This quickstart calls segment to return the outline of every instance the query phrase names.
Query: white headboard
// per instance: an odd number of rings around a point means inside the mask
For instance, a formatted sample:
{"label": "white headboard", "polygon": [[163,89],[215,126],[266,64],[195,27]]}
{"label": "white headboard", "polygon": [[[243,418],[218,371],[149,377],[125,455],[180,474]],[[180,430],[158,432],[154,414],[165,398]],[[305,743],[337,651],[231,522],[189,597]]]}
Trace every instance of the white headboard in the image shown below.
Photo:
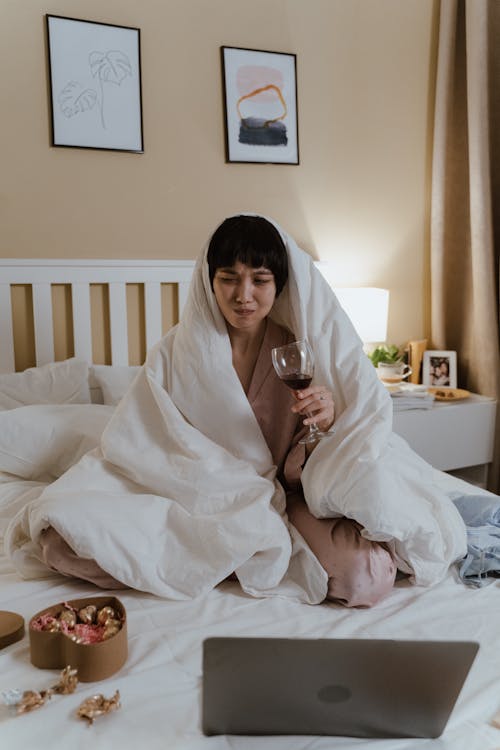
{"label": "white headboard", "polygon": [[36,364],[41,365],[54,361],[53,316],[51,292],[51,284],[71,285],[72,319],[74,343],[74,356],[92,363],[92,346],[90,292],[90,284],[104,284],[108,286],[109,296],[111,359],[113,365],[128,365],[128,348],[126,283],[144,284],[144,304],[146,345],[148,349],[161,338],[161,284],[177,284],[177,313],[182,312],[195,262],[188,260],[76,260],[0,259],[0,372],[13,372],[15,368],[11,289],[12,285],[31,285],[32,290]]}

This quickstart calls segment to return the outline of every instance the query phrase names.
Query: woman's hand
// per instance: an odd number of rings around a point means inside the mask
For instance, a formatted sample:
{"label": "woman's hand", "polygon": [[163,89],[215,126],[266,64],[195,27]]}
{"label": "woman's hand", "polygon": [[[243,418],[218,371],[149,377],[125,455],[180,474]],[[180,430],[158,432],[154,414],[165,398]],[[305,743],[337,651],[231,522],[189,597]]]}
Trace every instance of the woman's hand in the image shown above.
{"label": "woman's hand", "polygon": [[333,396],[326,386],[316,385],[299,391],[294,391],[297,402],[292,408],[293,412],[305,415],[306,417],[302,423],[306,426],[312,424],[316,424],[321,431],[325,432],[329,430],[333,424],[335,414]]}

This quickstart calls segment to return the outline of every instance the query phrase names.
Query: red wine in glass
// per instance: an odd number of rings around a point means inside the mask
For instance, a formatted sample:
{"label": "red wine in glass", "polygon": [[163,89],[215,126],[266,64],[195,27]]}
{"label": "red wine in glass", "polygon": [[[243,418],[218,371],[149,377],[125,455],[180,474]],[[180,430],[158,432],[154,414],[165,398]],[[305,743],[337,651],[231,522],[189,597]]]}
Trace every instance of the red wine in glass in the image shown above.
{"label": "red wine in glass", "polygon": [[[276,372],[280,378],[292,391],[296,392],[305,389],[311,384],[314,372],[314,355],[308,342],[304,339],[283,346],[274,348],[272,352],[272,361]],[[320,431],[316,424],[309,424],[309,433],[298,442],[304,444],[315,443],[327,434]]]}
{"label": "red wine in glass", "polygon": [[312,377],[305,374],[296,373],[291,375],[292,376],[281,377],[282,381],[292,390],[301,390],[306,388],[310,385],[312,381]]}

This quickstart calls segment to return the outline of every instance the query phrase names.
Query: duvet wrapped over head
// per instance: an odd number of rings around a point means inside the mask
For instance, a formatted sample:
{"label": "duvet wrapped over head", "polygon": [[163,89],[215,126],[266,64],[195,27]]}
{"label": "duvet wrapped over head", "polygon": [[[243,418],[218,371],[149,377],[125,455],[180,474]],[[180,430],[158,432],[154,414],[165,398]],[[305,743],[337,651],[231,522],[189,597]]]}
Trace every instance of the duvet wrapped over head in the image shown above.
{"label": "duvet wrapped over head", "polygon": [[[286,516],[284,491],[276,476],[276,466],[234,368],[226,324],[212,293],[205,247],[196,264],[188,299],[180,322],[151,351],[105,427],[99,444],[81,457],[21,509],[9,526],[5,544],[20,573],[41,572],[40,534],[51,526],[79,556],[94,560],[107,573],[130,587],[179,600],[202,595],[235,571],[243,589],[251,595],[291,597],[311,604],[325,600],[328,583],[326,573]],[[386,543],[398,566],[415,584],[430,585],[442,579],[451,563],[466,554],[465,525],[453,504],[435,482],[435,472],[392,432],[392,405],[343,309],[312,261],[281,228],[277,227],[288,253],[289,278],[270,315],[298,338],[308,338],[316,357],[315,377],[334,393],[336,414],[334,430],[314,448],[302,472],[302,484],[309,511],[318,518],[349,518],[358,522],[364,538]]]}

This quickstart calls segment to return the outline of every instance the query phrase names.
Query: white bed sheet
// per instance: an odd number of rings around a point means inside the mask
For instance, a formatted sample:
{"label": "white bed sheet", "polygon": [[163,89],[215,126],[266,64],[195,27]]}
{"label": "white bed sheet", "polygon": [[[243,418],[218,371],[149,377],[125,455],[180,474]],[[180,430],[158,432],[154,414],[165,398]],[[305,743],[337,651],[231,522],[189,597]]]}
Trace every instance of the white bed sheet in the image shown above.
{"label": "white bed sheet", "polygon": [[[254,750],[299,750],[369,748],[376,750],[402,750],[436,748],[444,750],[493,750],[500,747],[500,732],[489,723],[500,707],[500,649],[497,644],[500,622],[500,580],[480,589],[466,587],[459,578],[455,565],[443,581],[433,588],[421,588],[400,580],[389,597],[372,609],[347,609],[331,603],[314,606],[278,597],[259,599],[246,595],[237,582],[226,582],[194,601],[173,601],[130,590],[112,592],[122,600],[128,614],[129,657],[123,668],[109,679],[95,683],[80,683],[75,694],[55,697],[40,709],[20,717],[0,702],[0,750],[77,749],[143,748],[163,750]],[[207,636],[236,636],[327,637],[478,640],[482,646],[443,736],[436,740],[366,740],[350,738],[292,737],[203,737],[201,730],[201,668],[202,642]],[[70,599],[104,593],[90,584],[57,575],[42,579],[22,580],[2,552],[0,542],[0,610],[18,611],[25,619],[26,627],[32,615],[50,605]],[[31,665],[27,633],[21,641],[0,650],[0,692],[12,688],[41,690],[55,683],[60,670],[39,670]],[[84,698],[98,692],[110,697],[119,688],[123,707],[116,713],[97,719],[92,728],[75,716],[76,709]],[[0,476],[0,505],[6,517],[11,516],[15,503],[12,481],[21,488],[33,484],[6,474]],[[477,488],[438,471],[435,478],[445,492],[478,493]]]}
{"label": "white bed sheet", "polygon": [[[29,714],[17,716],[5,706],[0,707],[0,747],[24,750],[46,747],[55,750],[90,747],[94,750],[134,748],[190,750],[254,750],[304,750],[366,748],[377,750],[406,750],[438,748],[445,750],[493,750],[500,747],[500,731],[489,724],[492,717],[500,707],[500,651],[498,641],[500,618],[500,581],[479,589],[465,587],[454,570],[435,588],[418,588],[400,580],[389,597],[373,609],[350,610],[334,604],[313,606],[278,598],[256,599],[244,594],[237,583],[225,582],[200,600],[176,602],[129,590],[115,592],[126,608],[128,616],[129,657],[121,671],[98,683],[80,683],[74,695],[53,697],[47,705]],[[482,645],[444,734],[437,740],[371,740],[326,737],[203,737],[200,726],[201,676],[201,646],[204,638],[217,635],[246,636],[330,637],[478,640]],[[19,612],[27,620],[42,608],[67,599],[102,593],[93,586],[57,575],[45,580],[21,581],[5,558],[0,558],[0,608]],[[24,639],[0,651],[0,691],[10,688],[42,689],[55,682],[60,670],[39,670],[30,664],[28,635]],[[97,719],[91,728],[74,714],[82,699],[99,691],[108,697],[119,688],[123,707],[116,713]]]}

